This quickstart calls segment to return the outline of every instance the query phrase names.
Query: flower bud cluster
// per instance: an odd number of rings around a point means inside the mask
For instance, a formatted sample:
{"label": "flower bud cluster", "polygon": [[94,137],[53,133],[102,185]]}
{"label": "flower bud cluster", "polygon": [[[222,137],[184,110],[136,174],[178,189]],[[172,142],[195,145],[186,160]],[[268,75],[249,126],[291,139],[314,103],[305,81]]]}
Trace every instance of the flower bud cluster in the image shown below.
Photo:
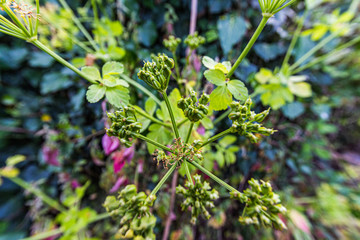
{"label": "flower bud cluster", "polygon": [[270,183],[261,180],[261,184],[258,180],[251,179],[249,182],[250,188],[246,189],[242,195],[236,192],[231,193],[231,197],[236,199],[246,204],[244,211],[244,215],[239,218],[240,223],[246,225],[252,224],[259,228],[261,225],[265,227],[270,227],[274,226],[277,230],[286,229],[285,225],[279,217],[278,214],[280,213],[284,214],[287,210],[281,203],[279,196],[273,192]]}
{"label": "flower bud cluster", "polygon": [[191,223],[195,225],[197,218],[201,212],[208,220],[211,216],[207,209],[208,208],[215,208],[213,201],[219,198],[218,192],[214,189],[211,190],[209,183],[205,181],[201,183],[201,179],[200,175],[194,175],[195,184],[191,184],[188,180],[185,184],[185,188],[179,185],[176,189],[176,193],[182,195],[185,199],[181,205],[183,211],[191,206],[191,215],[192,213]]}
{"label": "flower bud cluster", "polygon": [[137,193],[137,189],[135,185],[127,185],[119,194],[117,198],[114,196],[108,196],[105,201],[103,205],[108,213],[115,219],[119,219],[121,227],[116,235],[121,239],[125,238],[142,239],[155,239],[155,234],[153,233],[153,229],[156,223],[156,218],[150,212],[150,208],[153,204],[156,197],[152,195],[148,197],[144,192]]}
{"label": "flower bud cluster", "polygon": [[186,98],[183,98],[178,101],[177,106],[183,111],[185,116],[192,122],[197,122],[204,118],[208,113],[208,108],[207,104],[208,104],[210,99],[209,95],[205,94],[205,93],[201,96],[199,100],[197,98],[197,94],[194,90],[190,92],[190,97]]}
{"label": "flower bud cluster", "polygon": [[170,35],[169,38],[164,40],[163,43],[166,48],[170,51],[174,53],[174,51],[175,53],[178,46],[181,42],[181,39],[179,38],[174,37],[176,36]]}
{"label": "flower bud cluster", "polygon": [[276,132],[275,130],[263,127],[258,123],[261,123],[269,113],[271,109],[268,109],[258,114],[251,110],[252,101],[249,97],[243,106],[238,102],[232,102],[230,106],[232,111],[229,115],[229,117],[233,122],[231,129],[234,133],[236,132],[240,134],[245,136],[250,139],[252,143],[257,143],[258,137],[254,134],[262,134],[268,136]]}
{"label": "flower bud cluster", "polygon": [[133,134],[135,133],[139,133],[142,127],[142,124],[138,122],[137,121],[135,114],[135,110],[131,108],[125,107],[113,113],[107,113],[108,116],[111,122],[111,125],[109,129],[106,129],[108,135],[110,136],[114,136],[119,137],[120,141],[127,147],[131,147],[133,140]]}
{"label": "flower bud cluster", "polygon": [[198,32],[196,32],[192,35],[188,35],[186,39],[184,41],[185,44],[190,47],[191,50],[195,50],[196,49],[201,45],[205,43],[205,38],[203,37],[198,35]]}
{"label": "flower bud cluster", "polygon": [[174,60],[166,55],[164,54],[160,54],[157,56],[153,57],[153,58],[152,62],[145,62],[143,68],[139,71],[138,75],[139,79],[143,80],[145,82],[150,86],[156,90],[160,91],[164,91],[167,89],[170,78],[172,72],[171,70],[174,66]]}
{"label": "flower bud cluster", "polygon": [[162,150],[157,149],[154,154],[154,160],[158,161],[158,166],[161,162],[165,168],[167,168],[172,165],[177,164],[180,166],[183,161],[193,161],[194,159],[202,161],[203,157],[200,150],[194,147],[193,144],[188,144],[190,143],[184,144],[184,142],[179,138],[174,140],[174,144],[170,146],[170,148],[172,150],[172,154],[167,154]]}

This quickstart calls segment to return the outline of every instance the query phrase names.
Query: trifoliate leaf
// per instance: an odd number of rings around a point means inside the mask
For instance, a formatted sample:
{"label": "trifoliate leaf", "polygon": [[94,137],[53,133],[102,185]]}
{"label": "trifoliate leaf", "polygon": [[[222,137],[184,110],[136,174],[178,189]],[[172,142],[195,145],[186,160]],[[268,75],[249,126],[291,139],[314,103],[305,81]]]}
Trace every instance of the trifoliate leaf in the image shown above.
{"label": "trifoliate leaf", "polygon": [[96,67],[90,66],[86,66],[81,69],[81,70],[89,79],[90,80],[92,81],[90,82],[96,83],[97,81],[101,81],[101,76],[99,71]]}
{"label": "trifoliate leaf", "polygon": [[7,166],[14,166],[19,163],[25,161],[26,157],[23,155],[17,155],[7,158],[6,163]]}
{"label": "trifoliate leaf", "polygon": [[232,95],[231,93],[226,86],[219,86],[221,87],[217,87],[210,95],[210,108],[217,111],[227,109],[229,104],[232,102]]}
{"label": "trifoliate leaf", "polygon": [[205,56],[202,58],[202,62],[205,67],[209,69],[214,69],[214,68],[217,63],[218,62],[216,62],[211,58],[207,56]]}
{"label": "trifoliate leaf", "polygon": [[213,70],[206,70],[204,73],[205,78],[210,82],[218,86],[222,86],[225,85],[225,80],[226,80],[224,72],[220,71],[222,70],[215,69],[211,69]]}
{"label": "trifoliate leaf", "polygon": [[106,87],[98,84],[94,84],[90,86],[89,86],[88,90],[86,94],[87,100],[91,103],[95,103],[97,102],[104,97],[106,89]]}
{"label": "trifoliate leaf", "polygon": [[122,86],[118,86],[114,87],[108,87],[106,90],[106,98],[109,102],[111,104],[116,107],[120,108],[128,105],[129,103],[130,98],[129,91],[128,89]]}
{"label": "trifoliate leaf", "polygon": [[123,73],[124,72],[124,68],[123,64],[122,64],[118,62],[112,61],[113,62],[108,62],[104,65],[102,69],[104,79],[107,75],[118,75]]}
{"label": "trifoliate leaf", "polygon": [[119,79],[119,78],[112,75],[106,75],[103,79],[102,83],[108,87],[113,87],[118,86],[120,85],[125,87],[129,87],[129,85],[126,81]]}
{"label": "trifoliate leaf", "polygon": [[242,101],[246,101],[246,100],[248,97],[248,90],[245,86],[244,83],[238,80],[232,80],[228,82],[227,85],[228,90],[230,91],[235,99]]}

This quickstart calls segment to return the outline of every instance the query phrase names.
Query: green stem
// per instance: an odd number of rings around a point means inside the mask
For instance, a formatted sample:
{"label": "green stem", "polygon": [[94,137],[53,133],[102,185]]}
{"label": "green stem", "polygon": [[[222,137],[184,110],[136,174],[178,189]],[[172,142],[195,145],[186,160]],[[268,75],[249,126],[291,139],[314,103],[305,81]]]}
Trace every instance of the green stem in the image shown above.
{"label": "green stem", "polygon": [[194,124],[192,121],[191,124],[186,138],[185,143],[185,144],[188,143],[193,129]]}
{"label": "green stem", "polygon": [[40,190],[36,188],[30,184],[20,178],[16,177],[14,178],[9,178],[9,180],[10,180],[24,189],[25,189],[41,199],[47,204],[57,210],[61,212],[64,212],[68,210],[65,208],[56,201],[50,197],[48,196]]}
{"label": "green stem", "polygon": [[28,30],[26,28],[14,13],[7,4],[2,4],[0,5],[3,9],[20,29],[22,30],[26,37],[30,38],[32,37]]}
{"label": "green stem", "polygon": [[174,133],[175,133],[176,138],[180,138],[180,137],[176,123],[174,115],[172,109],[171,104],[168,98],[166,91],[163,91],[161,92],[165,101],[166,105],[168,109],[169,114],[171,119],[172,124]]}
{"label": "green stem", "polygon": [[161,105],[161,101],[152,93],[147,89],[140,84],[134,80],[130,78],[124,74],[120,74],[121,78],[127,82],[131,85],[132,85],[140,90],[146,94],[156,102],[159,106]]}
{"label": "green stem", "polygon": [[173,150],[168,147],[161,144],[149,138],[145,137],[145,136],[138,133],[132,133],[133,136],[137,138],[141,139],[162,149],[169,152],[173,152]]}
{"label": "green stem", "polygon": [[178,129],[179,128],[185,123],[188,121],[188,118],[186,118],[184,119],[177,124]]}
{"label": "green stem", "polygon": [[64,8],[69,12],[72,18],[72,19],[81,32],[82,32],[87,39],[95,50],[98,51],[99,49],[99,48],[94,40],[85,28],[80,21],[76,16],[72,10],[66,2],[65,0],[59,0],[59,1]]}
{"label": "green stem", "polygon": [[315,65],[323,61],[342,50],[352,46],[357,43],[360,42],[360,37],[358,37],[342,45],[328,53],[322,56],[318,57],[314,59],[308,63],[300,67],[299,67],[292,71],[293,74],[295,74],[304,70],[310,68]]}
{"label": "green stem", "polygon": [[139,108],[134,108],[138,114],[139,114],[145,117],[146,118],[147,118],[153,122],[163,126],[171,128],[172,126],[172,125],[165,123],[157,119],[146,112],[143,109]]}
{"label": "green stem", "polygon": [[219,123],[220,122],[230,114],[232,110],[230,109],[229,109],[220,116],[214,120],[213,125],[215,125]]}
{"label": "green stem", "polygon": [[95,0],[91,0],[92,5],[93,9],[94,18],[96,23],[100,22],[99,21],[98,12],[96,2]]}
{"label": "green stem", "polygon": [[169,177],[174,171],[176,169],[177,165],[177,163],[174,163],[174,164],[167,172],[162,178],[160,181],[152,191],[149,196],[156,196],[156,195],[159,190]]}
{"label": "green stem", "polygon": [[292,71],[298,67],[310,57],[323,47],[328,43],[338,36],[338,33],[333,33],[321,41],[309,51],[304,55],[288,69]]}
{"label": "green stem", "polygon": [[187,161],[191,164],[200,170],[208,176],[218,183],[223,186],[231,192],[236,192],[241,194],[240,192],[225,182],[219,178],[202,166],[195,161]]}
{"label": "green stem", "polygon": [[93,81],[84,74],[77,68],[64,59],[54,52],[44,45],[38,40],[36,40],[31,43],[33,44],[37,47],[51,56],[56,60],[63,65],[67,67],[73,71],[81,77],[92,83],[94,83]]}
{"label": "green stem", "polygon": [[228,129],[216,135],[204,142],[201,146],[202,147],[210,143],[215,141],[220,138],[221,138],[230,133],[231,133],[231,128]]}
{"label": "green stem", "polygon": [[299,22],[296,30],[293,37],[289,47],[288,49],[282,65],[282,69],[285,65],[287,65],[291,56],[293,50],[297,42],[304,24],[304,21],[307,15],[307,12],[305,12]]}
{"label": "green stem", "polygon": [[180,74],[179,67],[177,59],[176,52],[172,52],[173,57],[175,65],[176,75],[176,79],[178,83],[180,76]]}
{"label": "green stem", "polygon": [[263,30],[266,25],[267,22],[269,18],[270,17],[264,16],[261,21],[254,34],[241,54],[231,69],[227,75],[228,78],[230,78],[243,60],[247,55]]}

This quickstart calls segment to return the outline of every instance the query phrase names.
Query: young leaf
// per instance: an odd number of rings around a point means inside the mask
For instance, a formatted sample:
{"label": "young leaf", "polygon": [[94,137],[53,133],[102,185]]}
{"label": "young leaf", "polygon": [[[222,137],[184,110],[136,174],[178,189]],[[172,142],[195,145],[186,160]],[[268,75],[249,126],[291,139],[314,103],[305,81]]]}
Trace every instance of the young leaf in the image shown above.
{"label": "young leaf", "polygon": [[218,62],[216,62],[211,58],[207,56],[205,56],[202,58],[202,62],[205,67],[209,69],[214,69],[214,68],[217,63]]}
{"label": "young leaf", "polygon": [[86,66],[81,69],[81,70],[89,79],[90,80],[92,81],[90,82],[96,83],[97,81],[101,81],[101,76],[99,71],[96,67],[90,66]]}
{"label": "young leaf", "polygon": [[97,102],[104,97],[106,89],[106,87],[98,84],[93,84],[91,85],[90,85],[86,94],[87,100],[91,103],[95,103]]}
{"label": "young leaf", "polygon": [[298,82],[300,83],[289,84],[289,88],[291,92],[295,95],[299,97],[308,98],[306,97],[311,97],[312,95],[311,85],[309,83],[303,82]]}
{"label": "young leaf", "polygon": [[245,86],[244,83],[238,80],[232,80],[227,83],[228,90],[232,93],[232,94],[235,99],[242,101],[246,101],[246,100],[248,97],[248,90]]}
{"label": "young leaf", "polygon": [[219,86],[221,87],[217,87],[210,95],[210,108],[217,111],[227,109],[228,105],[232,102],[232,95],[231,93],[226,86]]}
{"label": "young leaf", "polygon": [[103,84],[107,86],[108,87],[113,87],[118,86],[120,85],[125,87],[129,87],[129,84],[127,82],[116,77],[111,75],[107,75],[105,76],[104,76],[103,80]]}
{"label": "young leaf", "polygon": [[23,155],[17,155],[7,158],[6,163],[7,166],[14,166],[19,163],[25,161],[26,157]]}
{"label": "young leaf", "polygon": [[121,107],[127,106],[129,103],[130,98],[129,94],[129,90],[126,88],[121,86],[118,86],[114,87],[110,87],[106,89],[106,98],[109,102],[111,104],[116,107],[120,108]]}
{"label": "young leaf", "polygon": [[218,69],[214,69],[210,70],[206,70],[204,73],[205,78],[212,83],[218,86],[222,86],[225,85],[225,80],[226,80],[224,72]]}
{"label": "young leaf", "polygon": [[118,62],[112,61],[113,62],[108,62],[104,65],[102,69],[104,79],[107,75],[118,75],[123,73],[124,72],[124,68],[123,64],[122,64]]}

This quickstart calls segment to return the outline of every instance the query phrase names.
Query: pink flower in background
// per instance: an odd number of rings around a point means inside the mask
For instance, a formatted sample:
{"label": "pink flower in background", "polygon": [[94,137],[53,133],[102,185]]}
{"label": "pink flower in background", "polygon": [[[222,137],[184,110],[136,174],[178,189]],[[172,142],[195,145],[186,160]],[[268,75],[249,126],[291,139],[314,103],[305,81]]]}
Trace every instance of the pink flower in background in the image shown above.
{"label": "pink flower in background", "polygon": [[60,164],[58,160],[59,152],[60,151],[56,148],[51,147],[46,145],[45,144],[42,148],[42,154],[45,161],[47,163],[54,166],[60,166]]}
{"label": "pink flower in background", "polygon": [[204,126],[200,124],[198,128],[197,127],[197,131],[200,135],[204,135],[206,130],[205,130]]}
{"label": "pink flower in background", "polygon": [[125,177],[119,177],[114,185],[110,190],[109,192],[112,193],[116,192],[116,190],[117,192],[119,188],[127,182],[127,181]]}
{"label": "pink flower in background", "polygon": [[113,153],[112,158],[114,162],[113,165],[115,174],[116,173],[118,173],[124,166],[126,162],[130,162],[134,156],[135,151],[133,146],[129,148],[125,148],[120,151],[117,151]]}
{"label": "pink flower in background", "polygon": [[71,185],[72,189],[77,189],[75,188],[81,187],[80,183],[75,179],[71,181]]}
{"label": "pink flower in background", "polygon": [[102,139],[102,144],[105,154],[108,155],[115,151],[120,145],[120,140],[116,137],[110,137],[106,134],[105,134]]}
{"label": "pink flower in background", "polygon": [[199,57],[195,56],[193,58],[193,65],[196,72],[200,72],[201,68],[201,64],[202,65]]}

